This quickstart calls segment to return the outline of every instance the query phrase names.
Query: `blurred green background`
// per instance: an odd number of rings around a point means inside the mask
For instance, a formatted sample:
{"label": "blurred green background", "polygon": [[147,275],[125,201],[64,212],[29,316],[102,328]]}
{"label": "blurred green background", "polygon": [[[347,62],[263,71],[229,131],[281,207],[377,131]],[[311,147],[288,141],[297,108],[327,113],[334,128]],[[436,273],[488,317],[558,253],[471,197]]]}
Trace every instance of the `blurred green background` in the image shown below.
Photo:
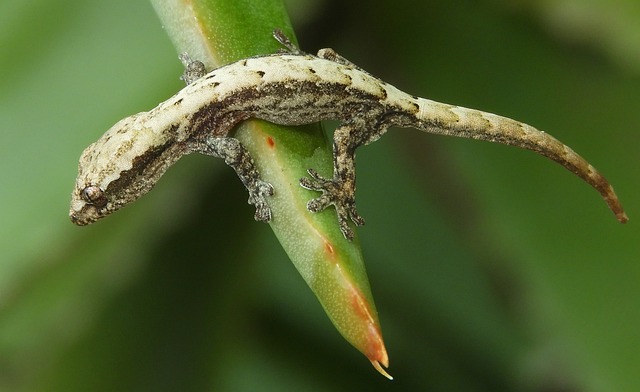
{"label": "blurred green background", "polygon": [[638,136],[636,120],[640,98],[640,4],[635,1],[450,0],[381,2],[328,0],[289,0],[288,5],[303,50],[332,47],[352,61],[409,93],[510,116],[548,131],[592,162],[612,181],[632,221],[619,225],[597,193],[561,167],[532,153],[493,144],[421,134],[410,130],[392,130],[379,142],[358,151],[358,206],[368,225],[359,230],[395,381],[384,380],[339,336],[265,224],[255,222],[244,190],[232,171],[218,160],[193,155],[178,162],[150,195],[99,224],[84,228],[73,227],[66,214],[80,152],[120,118],[152,107],[181,88],[181,66],[149,3],[142,1],[9,1],[0,3],[0,345],[0,391],[353,391],[636,391],[640,356],[640,280]]}

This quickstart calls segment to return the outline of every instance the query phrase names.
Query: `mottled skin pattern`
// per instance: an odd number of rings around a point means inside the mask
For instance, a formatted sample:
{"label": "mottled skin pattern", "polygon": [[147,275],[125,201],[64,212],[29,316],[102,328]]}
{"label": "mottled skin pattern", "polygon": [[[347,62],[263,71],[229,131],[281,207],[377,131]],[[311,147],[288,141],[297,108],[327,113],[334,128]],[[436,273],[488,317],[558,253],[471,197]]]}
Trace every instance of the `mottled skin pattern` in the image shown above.
{"label": "mottled skin pattern", "polygon": [[150,190],[169,167],[185,154],[196,152],[223,158],[236,172],[249,192],[249,203],[256,206],[255,220],[269,221],[272,215],[266,198],[274,193],[273,187],[261,179],[251,157],[238,140],[229,135],[235,125],[249,118],[260,118],[277,124],[298,125],[325,120],[341,121],[333,136],[334,173],[332,178],[324,178],[312,169],[308,171],[310,177],[301,179],[300,186],[323,193],[306,205],[311,212],[318,212],[332,205],[336,210],[341,231],[348,240],[354,237],[349,221],[361,226],[365,222],[357,213],[355,203],[356,176],[355,175],[355,149],[379,139],[389,127],[408,127],[431,133],[491,141],[532,150],[557,162],[583,179],[601,193],[610,208],[621,222],[626,222],[627,218],[610,184],[595,168],[568,147],[551,136],[528,125],[497,115],[445,104],[409,95],[378,79],[346,60],[330,49],[321,49],[316,56],[300,52],[280,31],[273,33],[289,52],[245,59],[214,70],[206,75],[202,63],[180,56],[186,67],[183,78],[188,84],[184,89],[149,112],[142,112],[121,120],[84,151],[79,161],[79,171],[72,197],[70,213],[71,220],[78,225],[89,224],[132,202]]}

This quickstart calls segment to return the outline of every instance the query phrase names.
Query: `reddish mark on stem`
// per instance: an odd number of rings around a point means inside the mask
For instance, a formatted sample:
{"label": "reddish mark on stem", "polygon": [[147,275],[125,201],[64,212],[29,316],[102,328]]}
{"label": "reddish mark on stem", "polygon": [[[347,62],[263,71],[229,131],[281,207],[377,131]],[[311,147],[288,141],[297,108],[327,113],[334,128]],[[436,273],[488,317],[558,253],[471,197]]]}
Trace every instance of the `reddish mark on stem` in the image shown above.
{"label": "reddish mark on stem", "polygon": [[275,143],[274,139],[270,136],[269,135],[266,139],[267,143],[270,148],[274,148],[275,147]]}
{"label": "reddish mark on stem", "polygon": [[363,352],[371,362],[375,369],[388,379],[394,379],[383,369],[389,366],[389,361],[387,352],[383,342],[381,332],[378,328],[377,323],[373,316],[362,295],[358,290],[352,289],[351,305],[361,320],[367,324],[367,331],[366,342],[364,346],[360,347]]}
{"label": "reddish mark on stem", "polygon": [[329,242],[325,242],[325,249],[327,253],[333,256],[335,253],[335,251],[333,247]]}
{"label": "reddish mark on stem", "polygon": [[371,313],[369,309],[366,305],[363,299],[363,296],[357,289],[353,288],[351,290],[351,305],[354,309],[360,318],[364,320],[368,320],[372,321]]}

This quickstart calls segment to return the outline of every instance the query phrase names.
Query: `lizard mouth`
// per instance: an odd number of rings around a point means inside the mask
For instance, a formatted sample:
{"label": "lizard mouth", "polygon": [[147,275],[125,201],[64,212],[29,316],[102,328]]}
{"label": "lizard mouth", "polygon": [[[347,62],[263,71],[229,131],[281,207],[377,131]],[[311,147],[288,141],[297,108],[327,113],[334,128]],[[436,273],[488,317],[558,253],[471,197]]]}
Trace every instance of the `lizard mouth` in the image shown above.
{"label": "lizard mouth", "polygon": [[78,209],[73,202],[70,211],[69,216],[71,221],[75,224],[79,226],[84,226],[94,222],[103,216],[97,208],[93,205],[82,202],[81,201],[81,205]]}

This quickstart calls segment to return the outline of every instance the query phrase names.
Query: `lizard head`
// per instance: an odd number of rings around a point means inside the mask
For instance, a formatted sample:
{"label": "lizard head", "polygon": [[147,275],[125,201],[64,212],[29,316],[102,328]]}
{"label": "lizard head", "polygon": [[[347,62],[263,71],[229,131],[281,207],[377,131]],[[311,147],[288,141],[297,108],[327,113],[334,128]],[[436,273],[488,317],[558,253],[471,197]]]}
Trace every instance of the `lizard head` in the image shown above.
{"label": "lizard head", "polygon": [[146,125],[146,113],[139,113],[119,121],[99,139],[85,149],[80,158],[77,177],[71,200],[70,215],[72,222],[78,225],[88,225],[130,203],[149,191],[170,164],[172,154],[167,154],[173,147],[168,141],[165,133],[158,133]]}

